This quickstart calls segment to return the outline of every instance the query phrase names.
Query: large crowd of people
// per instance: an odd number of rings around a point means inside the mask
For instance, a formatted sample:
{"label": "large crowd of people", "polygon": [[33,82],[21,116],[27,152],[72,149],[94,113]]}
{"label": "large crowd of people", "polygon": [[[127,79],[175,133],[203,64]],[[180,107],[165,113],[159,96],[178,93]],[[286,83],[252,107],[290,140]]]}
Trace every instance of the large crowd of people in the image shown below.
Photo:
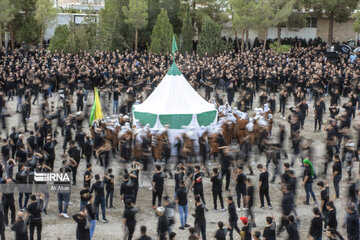
{"label": "large crowd of people", "polygon": [[[2,123],[0,178],[2,185],[45,183],[33,180],[37,173],[63,173],[71,177],[60,184],[81,186],[79,211],[71,216],[78,226],[72,239],[85,240],[92,239],[98,221],[109,222],[106,215],[114,206],[114,192],[120,190],[120,199],[124,208],[118,224],[124,224],[124,239],[134,239],[137,214],[141,208],[137,205],[141,178],[148,176],[152,196],[151,206],[158,217],[157,236],[148,236],[146,226],[141,226],[140,240],[159,239],[179,239],[176,234],[187,229],[190,240],[209,238],[206,215],[207,210],[228,212],[228,219],[220,219],[214,239],[291,239],[340,239],[359,240],[359,202],[358,167],[360,143],[360,126],[355,113],[360,108],[359,61],[356,53],[328,53],[328,46],[321,40],[285,39],[293,46],[290,52],[280,53],[256,46],[251,50],[240,52],[232,51],[220,53],[214,56],[200,56],[194,53],[176,54],[176,63],[188,82],[218,109],[218,123],[202,129],[197,136],[186,130],[170,143],[167,128],[156,132],[132,119],[132,105],[142,103],[157,86],[173,63],[171,54],[158,55],[147,52],[140,53],[125,51],[67,54],[31,48],[21,48],[0,51],[0,119]],[[2,192],[0,208],[0,238],[5,240],[5,228],[10,226],[18,240],[33,239],[36,228],[37,240],[41,239],[43,223],[42,219],[47,212],[51,194],[41,189],[37,192]],[[254,211],[257,194],[260,200],[260,208],[280,206],[282,217],[276,220],[274,215],[266,217],[266,227],[260,230],[256,223],[265,220],[256,218]],[[327,138],[319,160],[315,158],[313,140],[303,135],[305,123],[313,125],[314,136],[324,131]],[[79,196],[71,191],[60,191],[56,193],[59,217],[70,218],[67,206]],[[299,223],[303,217],[299,208],[310,203],[311,198],[314,202],[313,215],[307,236],[300,236]],[[89,122],[94,86],[99,89],[104,118]],[[269,191],[271,184],[279,184],[283,195],[280,202],[271,201]],[[346,219],[339,219],[334,202],[340,199],[346,202]],[[188,221],[190,191],[194,194],[193,224]],[[206,199],[204,178],[210,178],[212,199]],[[300,204],[295,198],[303,187],[306,194],[306,200]],[[339,185],[346,181],[350,184],[348,194],[341,193]],[[21,118],[17,123],[9,122],[13,117],[11,105]],[[165,184],[175,180],[175,189],[164,192]],[[104,174],[93,174],[93,167],[102,168]],[[317,197],[313,189],[314,182],[321,191]],[[114,170],[114,166],[121,163],[123,167],[119,173]],[[175,224],[175,211],[180,214],[180,221]],[[40,112],[32,111],[35,105],[39,105]],[[265,156],[266,162],[262,164],[257,160]],[[330,196],[330,185],[334,188],[334,196]],[[85,171],[78,174],[80,164]],[[322,169],[315,169],[323,160]],[[338,49],[338,43],[334,43],[334,50]],[[345,231],[338,230],[342,224]],[[309,118],[310,110],[314,116]]]}

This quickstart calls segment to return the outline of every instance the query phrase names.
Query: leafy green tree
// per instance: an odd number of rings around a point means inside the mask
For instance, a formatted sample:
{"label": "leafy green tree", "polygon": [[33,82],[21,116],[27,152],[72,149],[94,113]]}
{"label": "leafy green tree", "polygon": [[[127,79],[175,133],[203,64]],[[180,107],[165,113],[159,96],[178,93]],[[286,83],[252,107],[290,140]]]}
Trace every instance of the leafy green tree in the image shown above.
{"label": "leafy green tree", "polygon": [[256,15],[255,8],[256,4],[255,0],[248,0],[250,1],[242,0],[229,0],[230,9],[230,13],[232,17],[232,23],[233,29],[237,43],[239,48],[237,33],[241,32],[241,49],[244,50],[245,48],[245,40],[244,42],[246,32],[255,22],[255,13]]}
{"label": "leafy green tree", "polygon": [[328,42],[331,43],[333,39],[333,30],[334,22],[344,22],[348,20],[348,19],[356,8],[359,2],[358,0],[308,0],[309,4],[309,8],[313,9],[313,13],[317,15],[325,15],[328,17],[329,21],[328,38]]}
{"label": "leafy green tree", "polygon": [[167,11],[170,22],[172,24],[174,31],[175,34],[177,35],[181,33],[182,27],[182,22],[180,18],[179,19],[178,14],[180,10],[180,0],[163,0],[160,5],[160,8],[162,8]]}
{"label": "leafy green tree", "polygon": [[36,11],[35,18],[38,23],[41,27],[40,43],[40,47],[42,47],[44,38],[44,35],[48,27],[54,24],[57,15],[57,11],[55,7],[54,9],[53,2],[50,0],[37,0],[36,3]]}
{"label": "leafy green tree", "polygon": [[123,12],[125,16],[125,23],[129,24],[135,28],[135,51],[137,51],[138,43],[138,31],[146,26],[148,22],[148,14],[147,9],[148,11],[148,5],[147,0],[129,0],[129,5],[122,8]]}
{"label": "leafy green tree", "polygon": [[356,12],[350,17],[354,20],[353,25],[353,29],[357,34],[358,36],[360,32],[360,12],[358,11]]}
{"label": "leafy green tree", "polygon": [[98,43],[99,49],[110,50],[114,51],[118,49],[123,50],[128,47],[126,46],[130,40],[128,32],[129,32],[129,27],[124,21],[124,15],[121,7],[128,5],[128,0],[105,0],[105,7],[100,10],[99,17],[99,31],[98,35],[99,41]]}
{"label": "leafy green tree", "polygon": [[217,53],[226,50],[226,46],[224,44],[221,40],[221,35],[222,25],[215,22],[215,21],[208,17],[205,20],[199,39],[197,50],[201,55],[205,55],[212,56]]}
{"label": "leafy green tree", "polygon": [[49,46],[49,50],[53,51],[57,51],[59,52],[66,47],[65,46],[65,45],[70,34],[69,26],[65,24],[63,25],[58,25],[55,29],[53,37],[51,39]]}
{"label": "leafy green tree", "polygon": [[6,26],[15,16],[15,8],[10,4],[10,0],[0,0],[0,39],[0,48],[2,48],[2,30],[4,24]]}
{"label": "leafy green tree", "polygon": [[159,14],[151,36],[151,39],[150,50],[155,53],[163,53],[171,51],[173,35],[173,27],[170,22],[169,19],[167,12],[163,9],[162,9]]}
{"label": "leafy green tree", "polygon": [[15,36],[18,43],[22,43],[23,42],[29,44],[34,44],[38,42],[41,34],[41,27],[35,19],[35,15],[34,14],[30,14],[29,16],[23,18],[23,20],[19,23],[21,24],[20,28],[16,30]]}
{"label": "leafy green tree", "polygon": [[181,31],[182,39],[181,50],[184,54],[184,52],[189,52],[190,54],[193,50],[193,43],[194,33],[194,29],[191,23],[191,20],[189,11],[190,10],[186,11],[185,16],[182,27],[182,33]]}
{"label": "leafy green tree", "polygon": [[256,3],[255,12],[256,16],[255,23],[259,31],[264,31],[264,42],[263,51],[266,47],[265,41],[266,42],[268,34],[268,28],[277,26],[283,23],[286,23],[288,18],[291,14],[293,10],[293,7],[295,0],[258,0]]}

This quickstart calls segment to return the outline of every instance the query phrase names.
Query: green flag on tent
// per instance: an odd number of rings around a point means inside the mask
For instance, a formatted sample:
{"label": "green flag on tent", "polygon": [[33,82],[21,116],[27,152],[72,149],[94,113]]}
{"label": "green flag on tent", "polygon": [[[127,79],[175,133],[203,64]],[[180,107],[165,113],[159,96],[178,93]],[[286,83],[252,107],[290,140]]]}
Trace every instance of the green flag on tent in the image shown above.
{"label": "green flag on tent", "polygon": [[177,43],[176,42],[175,35],[173,35],[172,50],[173,58],[175,58],[175,52],[178,51]]}

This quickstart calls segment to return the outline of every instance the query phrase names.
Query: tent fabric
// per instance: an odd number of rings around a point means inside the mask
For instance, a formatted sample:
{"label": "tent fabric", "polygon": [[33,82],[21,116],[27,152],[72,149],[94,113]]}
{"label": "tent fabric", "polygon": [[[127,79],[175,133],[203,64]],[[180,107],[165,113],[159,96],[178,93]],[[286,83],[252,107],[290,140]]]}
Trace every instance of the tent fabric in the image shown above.
{"label": "tent fabric", "polygon": [[155,124],[157,119],[157,115],[155,114],[139,112],[134,112],[134,117],[139,120],[142,126],[146,126],[144,125],[149,124],[151,128],[153,128]]}
{"label": "tent fabric", "polygon": [[215,110],[214,105],[205,101],[192,87],[186,80],[182,75],[171,75],[167,74],[161,82],[149,97],[141,104],[134,106],[134,112],[152,113],[157,115],[182,114],[196,114],[213,111]]}
{"label": "tent fabric", "polygon": [[212,111],[206,112],[198,114],[197,115],[197,119],[199,126],[207,126],[213,123],[215,118],[216,118],[217,112],[216,110]]}
{"label": "tent fabric", "polygon": [[168,115],[159,115],[159,117],[160,121],[163,126],[168,125],[170,129],[182,129],[183,126],[188,126],[190,123],[193,117],[193,115],[191,114],[172,114]]}

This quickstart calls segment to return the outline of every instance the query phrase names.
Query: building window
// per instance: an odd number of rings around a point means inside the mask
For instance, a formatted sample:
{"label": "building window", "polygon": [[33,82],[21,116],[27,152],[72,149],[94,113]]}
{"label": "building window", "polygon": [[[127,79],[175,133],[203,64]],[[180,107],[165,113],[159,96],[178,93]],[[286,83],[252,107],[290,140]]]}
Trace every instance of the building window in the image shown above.
{"label": "building window", "polygon": [[311,28],[317,28],[317,18],[307,18],[306,20],[307,24],[306,22],[306,27]]}

